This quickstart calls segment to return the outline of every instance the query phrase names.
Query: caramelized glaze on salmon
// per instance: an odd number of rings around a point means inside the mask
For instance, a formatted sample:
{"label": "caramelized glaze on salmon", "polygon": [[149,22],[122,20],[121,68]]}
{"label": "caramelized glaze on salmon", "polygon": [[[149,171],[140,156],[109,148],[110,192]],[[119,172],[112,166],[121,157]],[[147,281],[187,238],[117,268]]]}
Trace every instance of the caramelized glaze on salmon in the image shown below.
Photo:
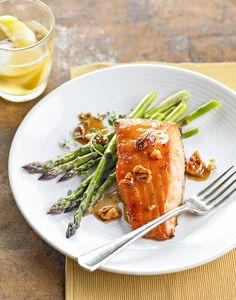
{"label": "caramelized glaze on salmon", "polygon": [[[121,119],[116,121],[118,164],[117,162],[116,174],[120,196],[125,206],[125,211],[130,224],[135,229],[149,222],[155,218],[178,206],[182,203],[185,177],[184,178],[185,164],[185,160],[183,147],[179,127],[174,123],[170,123],[151,120],[139,119]],[[173,218],[147,234],[146,237],[160,240],[164,240],[173,237],[177,219]]]}

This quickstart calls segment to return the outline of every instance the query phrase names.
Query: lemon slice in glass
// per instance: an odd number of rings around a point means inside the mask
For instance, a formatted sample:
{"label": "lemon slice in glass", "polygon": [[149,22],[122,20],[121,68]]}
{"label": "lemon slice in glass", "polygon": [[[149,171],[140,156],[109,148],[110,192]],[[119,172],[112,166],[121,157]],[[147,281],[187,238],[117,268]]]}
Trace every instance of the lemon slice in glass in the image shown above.
{"label": "lemon slice in glass", "polygon": [[36,38],[34,32],[29,28],[22,22],[15,17],[6,15],[7,16],[1,16],[0,19],[0,29],[8,38],[13,44],[15,48],[21,48],[30,46],[36,43]]}

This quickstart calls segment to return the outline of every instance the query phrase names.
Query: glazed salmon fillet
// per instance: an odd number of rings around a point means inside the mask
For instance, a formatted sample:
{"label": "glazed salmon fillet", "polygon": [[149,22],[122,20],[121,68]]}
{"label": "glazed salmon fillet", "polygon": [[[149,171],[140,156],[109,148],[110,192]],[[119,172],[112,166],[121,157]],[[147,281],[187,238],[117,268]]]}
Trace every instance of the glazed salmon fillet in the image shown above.
{"label": "glazed salmon fillet", "polygon": [[[179,128],[176,123],[161,122],[156,120],[136,119],[118,119],[116,123],[118,161],[116,169],[116,175],[120,197],[124,203],[126,216],[133,230],[149,222],[155,218],[178,206],[182,203],[185,180],[184,172],[185,170],[185,160],[184,151]],[[145,237],[160,240],[172,238],[177,224],[177,218],[175,217],[160,225],[155,229],[149,232]]]}

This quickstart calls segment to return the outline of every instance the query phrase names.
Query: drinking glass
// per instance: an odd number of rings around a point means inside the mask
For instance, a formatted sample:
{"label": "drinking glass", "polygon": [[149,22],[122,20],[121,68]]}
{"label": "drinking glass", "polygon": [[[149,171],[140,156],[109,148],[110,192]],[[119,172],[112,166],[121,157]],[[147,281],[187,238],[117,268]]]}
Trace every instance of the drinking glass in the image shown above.
{"label": "drinking glass", "polygon": [[4,43],[4,33],[0,31],[0,97],[10,101],[19,102],[28,101],[34,99],[42,93],[46,87],[52,64],[52,60],[54,44],[54,35],[55,21],[54,16],[50,8],[42,2],[38,0],[0,0],[0,16],[11,16],[15,17],[21,21],[34,32],[37,41],[32,45],[21,48],[7,47],[6,38]]}

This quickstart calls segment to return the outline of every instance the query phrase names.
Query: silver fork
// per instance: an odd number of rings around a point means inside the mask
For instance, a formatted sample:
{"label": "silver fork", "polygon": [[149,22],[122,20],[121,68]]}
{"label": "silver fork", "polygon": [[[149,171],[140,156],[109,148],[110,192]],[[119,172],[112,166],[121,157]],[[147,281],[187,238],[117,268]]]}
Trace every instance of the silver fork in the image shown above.
{"label": "silver fork", "polygon": [[234,166],[232,166],[205,188],[198,193],[185,200],[184,204],[172,210],[135,230],[118,238],[112,242],[88,252],[85,253],[78,257],[78,264],[87,270],[94,271],[106,263],[138,239],[142,237],[150,231],[171,218],[185,212],[189,212],[198,215],[205,215],[212,211],[221,204],[236,191],[236,183]]}

